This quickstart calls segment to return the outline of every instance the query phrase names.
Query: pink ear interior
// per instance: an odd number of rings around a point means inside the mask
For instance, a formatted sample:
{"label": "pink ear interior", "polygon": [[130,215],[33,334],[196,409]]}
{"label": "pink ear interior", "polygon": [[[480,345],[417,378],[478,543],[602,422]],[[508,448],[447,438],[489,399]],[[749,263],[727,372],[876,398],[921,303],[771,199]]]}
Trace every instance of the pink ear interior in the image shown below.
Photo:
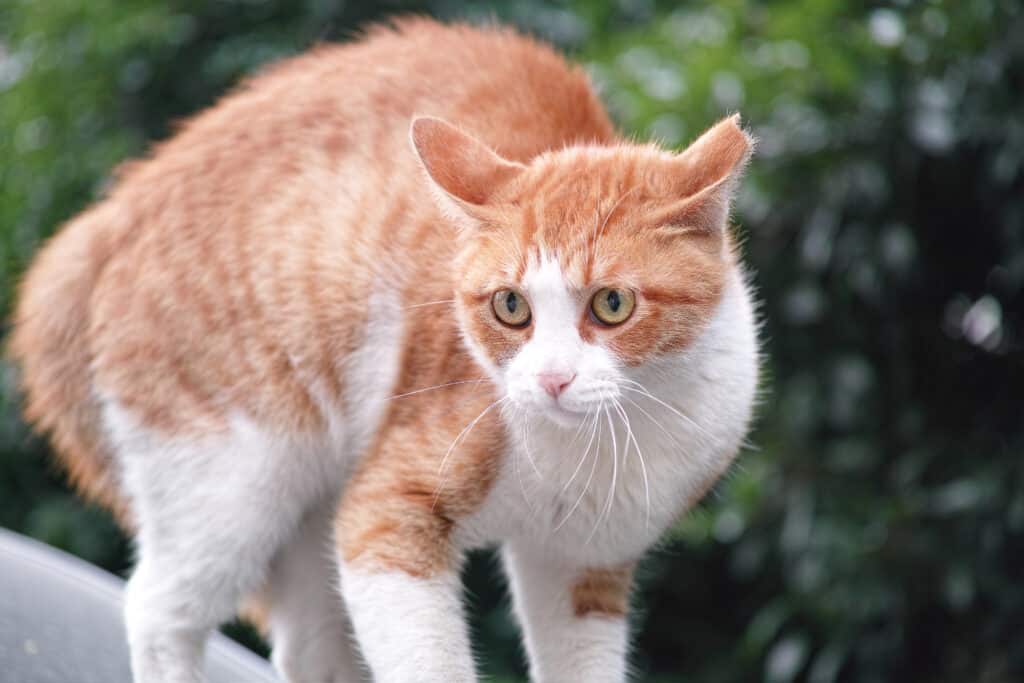
{"label": "pink ear interior", "polygon": [[705,132],[673,161],[679,184],[677,190],[681,198],[694,195],[727,178],[740,175],[753,150],[753,138],[739,126],[739,115],[733,115],[717,123]]}
{"label": "pink ear interior", "polygon": [[411,136],[414,147],[425,169],[436,185],[452,198],[468,206],[484,206],[523,170],[524,166],[503,159],[482,142],[444,121],[430,117],[418,117],[412,121]]}
{"label": "pink ear interior", "polygon": [[672,176],[671,184],[676,200],[657,213],[653,220],[661,224],[705,230],[719,230],[724,228],[736,183],[753,151],[754,139],[739,126],[739,115],[734,115],[719,122],[703,134],[685,150],[670,161],[666,172]]}

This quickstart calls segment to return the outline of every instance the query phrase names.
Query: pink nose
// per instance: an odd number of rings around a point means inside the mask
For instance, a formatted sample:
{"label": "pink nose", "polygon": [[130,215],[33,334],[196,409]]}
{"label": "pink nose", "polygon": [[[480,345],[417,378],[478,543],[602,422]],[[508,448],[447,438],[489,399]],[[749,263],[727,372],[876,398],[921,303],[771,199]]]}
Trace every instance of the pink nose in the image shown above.
{"label": "pink nose", "polygon": [[575,378],[575,373],[556,371],[548,371],[537,374],[538,381],[542,388],[553,398],[557,399],[560,394],[564,391]]}

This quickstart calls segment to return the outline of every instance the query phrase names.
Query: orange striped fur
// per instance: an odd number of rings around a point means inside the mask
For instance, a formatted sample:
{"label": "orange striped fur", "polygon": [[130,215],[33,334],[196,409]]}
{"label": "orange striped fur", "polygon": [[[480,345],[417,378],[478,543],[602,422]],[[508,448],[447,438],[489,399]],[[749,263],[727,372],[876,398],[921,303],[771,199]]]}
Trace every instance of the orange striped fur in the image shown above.
{"label": "orange striped fur", "polygon": [[[494,291],[517,287],[543,260],[555,260],[571,295],[585,301],[602,287],[626,288],[637,296],[633,315],[620,325],[606,326],[586,311],[570,322],[584,343],[606,349],[627,370],[688,348],[709,324],[737,273],[737,257],[726,224],[730,194],[752,144],[735,117],[722,121],[680,155],[618,136],[583,71],[544,45],[513,31],[408,19],[370,30],[353,44],[321,47],[257,74],[138,161],[123,166],[109,194],[59,230],[43,247],[20,286],[9,351],[21,367],[27,416],[52,442],[78,490],[109,507],[132,529],[138,512],[120,483],[116,444],[103,426],[104,406],[115,405],[156,438],[179,444],[230,438],[240,416],[274,438],[299,440],[329,434],[338,416],[357,414],[364,401],[351,379],[376,337],[383,300],[400,302],[396,371],[379,421],[339,491],[335,528],[339,559],[351,570],[398,573],[422,579],[450,575],[459,567],[454,530],[482,508],[498,478],[512,439],[496,405],[500,395],[485,367],[507,363],[531,340],[535,328],[500,323],[491,304]],[[568,589],[575,617],[625,615],[632,571],[618,560],[582,572]],[[747,407],[739,407],[722,446],[721,472],[735,453],[732,432],[745,427]]]}

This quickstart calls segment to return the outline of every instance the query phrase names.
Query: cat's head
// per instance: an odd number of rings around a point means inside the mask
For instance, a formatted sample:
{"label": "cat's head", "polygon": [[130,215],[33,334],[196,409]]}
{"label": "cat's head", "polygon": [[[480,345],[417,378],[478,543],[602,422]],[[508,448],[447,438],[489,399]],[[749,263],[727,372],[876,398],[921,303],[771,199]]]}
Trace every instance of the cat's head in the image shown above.
{"label": "cat's head", "polygon": [[456,309],[467,346],[514,405],[570,427],[620,393],[630,380],[631,370],[688,347],[711,319],[735,262],[727,230],[730,199],[753,146],[735,115],[716,124],[681,154],[673,154],[649,145],[575,146],[537,156],[526,165],[506,160],[476,138],[439,119],[416,118],[410,135],[442,212],[459,227],[460,250],[454,266]]}

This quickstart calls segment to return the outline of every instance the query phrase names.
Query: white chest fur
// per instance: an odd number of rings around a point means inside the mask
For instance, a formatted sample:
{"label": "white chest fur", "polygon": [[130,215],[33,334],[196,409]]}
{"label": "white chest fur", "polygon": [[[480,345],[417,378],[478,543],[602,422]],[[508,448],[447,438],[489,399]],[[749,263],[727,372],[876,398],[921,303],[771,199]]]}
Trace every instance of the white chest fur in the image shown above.
{"label": "white chest fur", "polygon": [[458,527],[457,540],[468,546],[511,540],[532,546],[549,556],[584,566],[614,564],[635,560],[722,474],[737,453],[750,421],[757,383],[757,353],[756,328],[749,293],[740,273],[731,279],[711,324],[686,351],[629,373],[632,383],[623,389],[617,403],[590,417],[578,431],[538,421],[530,423],[508,421],[510,447],[497,482],[481,510]]}

